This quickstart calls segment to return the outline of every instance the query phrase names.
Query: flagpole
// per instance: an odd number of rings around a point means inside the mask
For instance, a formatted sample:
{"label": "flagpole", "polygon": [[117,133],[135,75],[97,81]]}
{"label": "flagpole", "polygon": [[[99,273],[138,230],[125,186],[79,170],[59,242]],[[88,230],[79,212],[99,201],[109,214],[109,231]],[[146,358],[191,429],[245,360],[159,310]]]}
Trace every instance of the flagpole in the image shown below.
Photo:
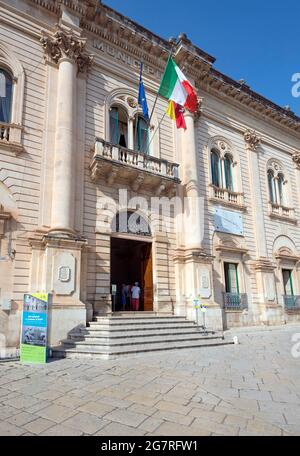
{"label": "flagpole", "polygon": [[149,152],[150,145],[152,144],[153,140],[161,125],[167,113],[167,111],[166,111],[160,121],[156,129],[153,134],[151,139],[147,147],[145,154],[148,154]]}

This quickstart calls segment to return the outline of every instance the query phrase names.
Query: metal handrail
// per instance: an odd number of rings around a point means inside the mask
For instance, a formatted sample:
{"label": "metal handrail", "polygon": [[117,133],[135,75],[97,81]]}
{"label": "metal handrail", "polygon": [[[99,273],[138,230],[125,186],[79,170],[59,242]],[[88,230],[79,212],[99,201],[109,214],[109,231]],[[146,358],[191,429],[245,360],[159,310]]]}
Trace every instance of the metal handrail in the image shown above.
{"label": "metal handrail", "polygon": [[284,302],[285,310],[289,311],[300,310],[300,295],[284,295],[283,298]]}
{"label": "metal handrail", "polygon": [[244,310],[248,309],[248,303],[247,294],[243,293],[244,294],[236,293],[225,293],[227,292],[223,293],[224,299],[224,308],[227,310]]}

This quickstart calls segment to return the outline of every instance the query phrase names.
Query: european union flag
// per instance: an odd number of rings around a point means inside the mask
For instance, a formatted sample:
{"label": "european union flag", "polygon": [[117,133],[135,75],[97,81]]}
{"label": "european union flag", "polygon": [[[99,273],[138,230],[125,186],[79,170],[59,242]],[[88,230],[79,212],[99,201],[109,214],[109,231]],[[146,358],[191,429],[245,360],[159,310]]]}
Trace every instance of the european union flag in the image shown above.
{"label": "european union flag", "polygon": [[138,103],[142,109],[143,111],[144,118],[147,120],[149,120],[149,113],[147,101],[145,91],[143,80],[142,78],[143,64],[141,63],[140,75],[139,88]]}

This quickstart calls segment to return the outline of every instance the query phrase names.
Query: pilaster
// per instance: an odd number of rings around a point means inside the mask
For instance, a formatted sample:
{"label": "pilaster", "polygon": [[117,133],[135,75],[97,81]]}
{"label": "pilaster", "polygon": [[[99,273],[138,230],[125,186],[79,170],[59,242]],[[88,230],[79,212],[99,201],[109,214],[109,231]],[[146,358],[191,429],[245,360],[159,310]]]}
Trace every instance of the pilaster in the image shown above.
{"label": "pilaster", "polygon": [[280,322],[282,318],[276,292],[275,277],[274,271],[275,267],[272,262],[268,257],[264,214],[262,192],[259,165],[259,158],[261,139],[255,131],[247,130],[244,135],[245,143],[248,153],[251,189],[253,218],[254,226],[253,224],[256,243],[256,260],[253,268],[256,278],[257,294],[253,296],[251,311],[253,315],[253,319],[256,324],[265,323],[273,319],[273,323]]}

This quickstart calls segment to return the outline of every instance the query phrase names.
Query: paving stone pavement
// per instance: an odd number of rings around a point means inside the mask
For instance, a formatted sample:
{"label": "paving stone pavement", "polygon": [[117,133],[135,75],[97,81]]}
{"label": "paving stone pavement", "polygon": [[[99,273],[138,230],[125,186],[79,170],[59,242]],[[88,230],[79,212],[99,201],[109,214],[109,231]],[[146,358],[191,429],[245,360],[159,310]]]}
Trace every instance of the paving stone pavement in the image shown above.
{"label": "paving stone pavement", "polygon": [[292,357],[292,336],[300,333],[300,325],[292,325],[279,328],[258,328],[230,330],[226,335],[227,339],[238,335],[241,344],[227,346],[147,354],[115,360],[55,360],[44,366],[24,365],[17,362],[0,363],[0,435],[48,435],[147,436],[184,436],[225,435],[230,436],[273,435],[277,436],[300,435],[300,348],[294,347],[294,351],[299,357]]}

